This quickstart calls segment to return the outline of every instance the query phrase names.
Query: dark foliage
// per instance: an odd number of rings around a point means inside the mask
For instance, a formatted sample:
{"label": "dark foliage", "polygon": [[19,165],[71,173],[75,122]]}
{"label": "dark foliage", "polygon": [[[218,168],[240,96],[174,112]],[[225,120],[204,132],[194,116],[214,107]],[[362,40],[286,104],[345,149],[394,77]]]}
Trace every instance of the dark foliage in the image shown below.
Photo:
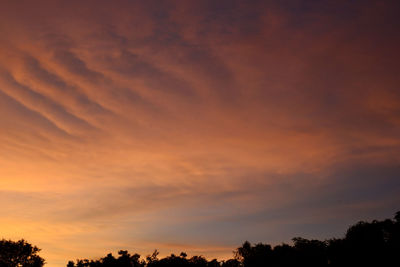
{"label": "dark foliage", "polygon": [[[75,262],[69,261],[66,267],[187,267],[273,267],[319,267],[330,266],[334,267],[367,266],[400,266],[400,212],[397,212],[393,220],[388,219],[381,221],[366,222],[362,221],[350,227],[347,231],[344,238],[337,239],[335,238],[323,241],[306,239],[299,237],[293,238],[293,245],[284,244],[275,246],[260,243],[253,245],[247,241],[234,251],[234,259],[219,261],[215,259],[209,261],[202,256],[195,256],[188,258],[186,253],[182,252],[179,256],[172,254],[161,259],[157,258],[160,253],[156,250],[144,260],[140,260],[140,255],[136,254],[130,255],[128,251],[122,250],[118,252],[118,257],[114,257],[111,253],[105,257],[98,260],[79,259]],[[15,241],[2,239],[0,243],[0,267],[42,267],[45,260],[38,255],[39,249],[23,240]]]}
{"label": "dark foliage", "polygon": [[156,249],[152,255],[147,256],[145,260],[141,260],[138,254],[131,255],[126,251],[120,251],[117,258],[110,254],[99,260],[77,260],[76,263],[70,261],[67,266],[72,267],[184,267],[281,267],[320,267],[329,266],[333,267],[362,266],[400,266],[400,212],[396,212],[394,220],[390,220],[366,222],[362,221],[352,226],[348,229],[344,238],[321,241],[317,240],[310,240],[299,237],[293,238],[293,245],[284,244],[273,247],[270,245],[261,243],[253,245],[247,241],[234,251],[234,258],[221,262],[215,259],[209,261],[202,256],[195,256],[188,258],[186,253],[182,252],[179,256],[172,254],[162,259],[158,258],[159,253]]}
{"label": "dark foliage", "polygon": [[350,266],[400,266],[400,212],[397,212],[394,220],[375,221],[369,222],[360,222],[352,226],[348,229],[344,238],[340,239],[331,239],[323,241],[315,240],[310,240],[298,237],[293,239],[293,246],[285,244],[276,246],[271,250],[271,246],[264,244],[257,244],[253,246],[248,242],[246,242],[236,250],[236,257],[240,262],[243,267],[254,267],[269,266],[273,267],[290,266],[324,267],[325,266],[339,267]]}
{"label": "dark foliage", "polygon": [[0,240],[0,267],[15,267],[19,266],[26,267],[40,267],[44,265],[44,259],[39,256],[38,253],[40,249],[28,243],[23,239],[15,242],[10,240]]}

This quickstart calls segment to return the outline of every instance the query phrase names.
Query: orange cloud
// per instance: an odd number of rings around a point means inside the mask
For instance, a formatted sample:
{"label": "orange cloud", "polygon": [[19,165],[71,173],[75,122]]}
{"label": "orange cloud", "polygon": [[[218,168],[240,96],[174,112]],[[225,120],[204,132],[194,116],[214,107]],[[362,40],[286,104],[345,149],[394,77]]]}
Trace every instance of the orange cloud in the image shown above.
{"label": "orange cloud", "polygon": [[[397,5],[381,5],[370,2],[334,3],[325,6],[295,2],[290,4],[257,2],[251,5],[243,2],[208,1],[196,3],[162,1],[156,4],[122,1],[112,5],[106,1],[90,1],[71,3],[56,1],[22,1],[5,4],[0,13],[0,177],[2,212],[0,223],[5,238],[25,238],[42,248],[48,262],[52,266],[64,266],[68,260],[80,257],[101,257],[109,250],[132,249],[145,255],[154,249],[187,251],[213,257],[226,257],[245,239],[267,242],[286,241],[294,235],[321,236],[325,232],[336,234],[366,213],[387,217],[398,201],[398,165],[400,156],[399,73]],[[332,212],[343,215],[333,219]]]}

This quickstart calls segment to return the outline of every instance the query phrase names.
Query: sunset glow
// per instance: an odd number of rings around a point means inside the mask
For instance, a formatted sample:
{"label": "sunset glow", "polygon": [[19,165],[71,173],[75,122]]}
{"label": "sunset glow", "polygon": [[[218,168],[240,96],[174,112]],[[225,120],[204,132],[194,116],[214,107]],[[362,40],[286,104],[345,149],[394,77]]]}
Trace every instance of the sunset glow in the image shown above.
{"label": "sunset glow", "polygon": [[400,202],[400,28],[399,1],[95,1],[0,1],[0,236],[9,239],[23,238],[40,247],[48,266],[66,266],[67,261],[85,257],[95,258],[120,249],[128,249],[145,256],[157,248],[162,255],[184,252],[222,259],[232,257],[232,251],[244,241],[277,243],[288,242],[294,235],[322,239],[342,235],[350,224],[360,219],[392,217]]}

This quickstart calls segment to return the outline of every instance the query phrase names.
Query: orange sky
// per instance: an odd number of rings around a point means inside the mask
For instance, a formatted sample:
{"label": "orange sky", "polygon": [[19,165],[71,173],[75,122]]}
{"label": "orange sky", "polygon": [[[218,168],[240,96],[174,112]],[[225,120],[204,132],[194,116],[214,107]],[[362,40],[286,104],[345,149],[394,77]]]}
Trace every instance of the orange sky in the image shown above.
{"label": "orange sky", "polygon": [[399,4],[395,1],[290,1],[285,4],[279,1],[124,1],[1,1],[0,16],[0,225],[2,238],[23,238],[40,247],[49,266],[65,266],[68,260],[85,257],[96,258],[123,248],[145,255],[158,248],[162,255],[183,252],[227,259],[243,241],[279,243],[296,236],[327,238],[343,234],[348,225],[360,219],[392,217],[400,202],[400,105]]}

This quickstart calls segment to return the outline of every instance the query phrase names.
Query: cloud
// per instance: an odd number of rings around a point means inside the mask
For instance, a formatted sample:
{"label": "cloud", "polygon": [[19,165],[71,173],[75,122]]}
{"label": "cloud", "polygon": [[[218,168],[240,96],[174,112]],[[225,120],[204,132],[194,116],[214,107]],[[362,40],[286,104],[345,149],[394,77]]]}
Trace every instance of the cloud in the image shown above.
{"label": "cloud", "polygon": [[51,263],[64,265],[69,258],[102,256],[110,249],[134,248],[145,254],[157,248],[203,253],[211,257],[231,255],[232,249],[246,239],[256,242],[285,242],[295,235],[324,238],[326,234],[338,235],[351,223],[363,218],[390,217],[397,204],[400,121],[398,34],[397,4],[391,2],[385,5],[370,1],[337,2],[323,5],[316,2],[293,1],[289,3],[257,1],[250,4],[240,1],[204,1],[196,3],[175,1],[148,2],[122,1],[112,5],[105,1],[89,1],[65,4],[57,1],[25,1],[5,4],[0,13],[0,106],[0,172],[1,200],[5,205],[0,224],[8,237],[30,237],[34,243],[42,246]]}

